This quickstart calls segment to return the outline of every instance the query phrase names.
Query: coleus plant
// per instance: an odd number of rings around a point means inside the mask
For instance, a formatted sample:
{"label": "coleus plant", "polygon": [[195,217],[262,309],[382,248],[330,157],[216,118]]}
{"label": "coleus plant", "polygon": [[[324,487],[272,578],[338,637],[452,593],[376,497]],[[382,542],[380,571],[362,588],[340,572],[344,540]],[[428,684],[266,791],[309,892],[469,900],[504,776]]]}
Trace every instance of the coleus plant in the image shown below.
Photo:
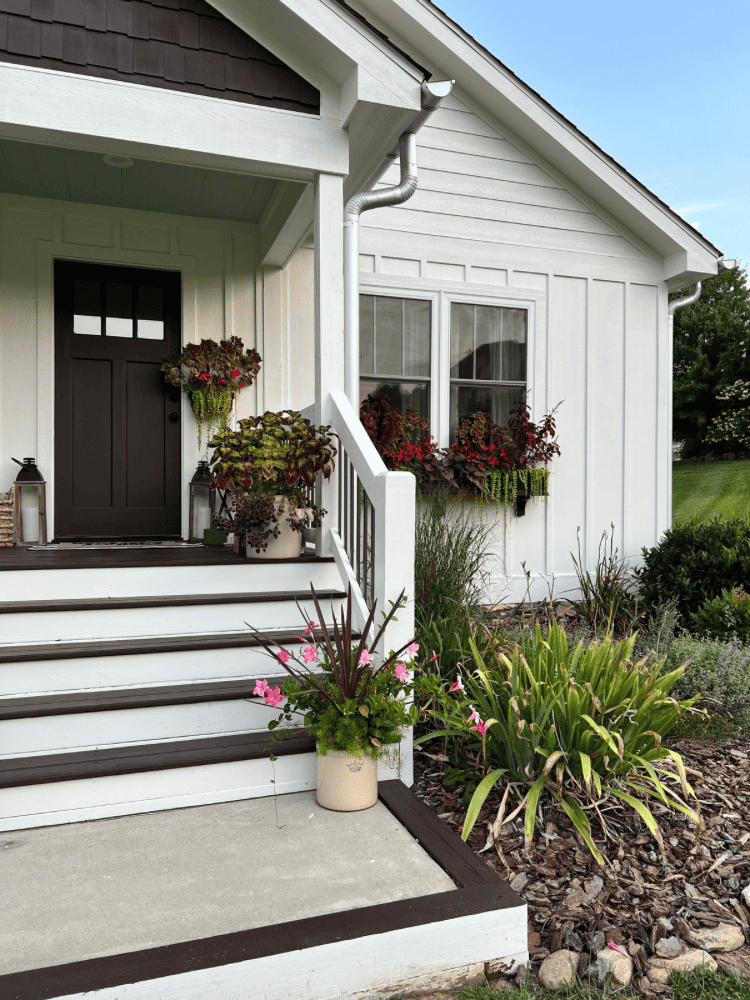
{"label": "coleus plant", "polygon": [[233,335],[229,340],[219,341],[208,339],[201,340],[199,344],[187,344],[179,355],[163,356],[161,370],[167,383],[181,388],[189,395],[198,426],[198,443],[200,449],[202,437],[202,424],[207,423],[209,439],[213,430],[228,423],[230,412],[238,393],[244,388],[251,385],[259,373],[262,358],[254,348],[245,349],[241,339]]}

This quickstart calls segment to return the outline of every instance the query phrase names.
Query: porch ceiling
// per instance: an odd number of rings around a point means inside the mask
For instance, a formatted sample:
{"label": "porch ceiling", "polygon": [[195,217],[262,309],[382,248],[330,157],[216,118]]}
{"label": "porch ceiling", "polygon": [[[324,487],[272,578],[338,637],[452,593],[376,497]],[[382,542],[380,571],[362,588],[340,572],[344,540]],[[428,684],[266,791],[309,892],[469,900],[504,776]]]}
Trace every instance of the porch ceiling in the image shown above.
{"label": "porch ceiling", "polygon": [[[122,169],[106,165],[101,153],[38,144],[0,138],[0,192],[109,206],[257,224],[280,182],[270,178],[135,158],[132,167]],[[293,184],[302,192],[304,184]]]}

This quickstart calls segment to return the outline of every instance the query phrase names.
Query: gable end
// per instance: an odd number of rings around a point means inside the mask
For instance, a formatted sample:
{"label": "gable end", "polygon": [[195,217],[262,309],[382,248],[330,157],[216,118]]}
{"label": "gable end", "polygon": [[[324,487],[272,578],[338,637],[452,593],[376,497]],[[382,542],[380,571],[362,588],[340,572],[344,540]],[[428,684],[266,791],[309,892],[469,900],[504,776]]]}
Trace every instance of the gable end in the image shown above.
{"label": "gable end", "polygon": [[320,110],[320,92],[203,0],[0,0],[0,61],[139,84],[317,115]]}

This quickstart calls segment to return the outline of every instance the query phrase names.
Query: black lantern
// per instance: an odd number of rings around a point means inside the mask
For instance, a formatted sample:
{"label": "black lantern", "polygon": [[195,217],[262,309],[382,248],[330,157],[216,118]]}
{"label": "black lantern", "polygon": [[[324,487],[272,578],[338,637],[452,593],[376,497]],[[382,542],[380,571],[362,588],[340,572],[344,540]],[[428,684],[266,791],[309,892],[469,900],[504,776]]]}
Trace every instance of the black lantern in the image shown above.
{"label": "black lantern", "polygon": [[26,457],[22,462],[17,459],[11,459],[21,467],[15,481],[15,504],[14,502],[16,540],[18,544],[47,544],[45,481],[33,457]]}
{"label": "black lantern", "polygon": [[213,500],[210,487],[212,476],[208,461],[201,460],[190,482],[189,491],[189,522],[190,542],[204,542],[204,530],[212,528]]}

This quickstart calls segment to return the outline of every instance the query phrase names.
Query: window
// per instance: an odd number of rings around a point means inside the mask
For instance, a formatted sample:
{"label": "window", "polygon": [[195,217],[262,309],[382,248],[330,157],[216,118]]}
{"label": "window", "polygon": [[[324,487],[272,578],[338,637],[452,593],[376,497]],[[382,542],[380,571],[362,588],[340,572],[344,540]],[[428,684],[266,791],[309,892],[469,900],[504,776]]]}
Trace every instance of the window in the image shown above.
{"label": "window", "polygon": [[73,332],[77,335],[131,339],[135,336],[141,340],[165,340],[163,290],[159,285],[139,281],[95,280],[74,278],[73,287]]}
{"label": "window", "polygon": [[452,441],[462,420],[478,412],[488,412],[495,424],[506,425],[512,404],[525,398],[527,355],[527,311],[523,309],[453,302],[451,306],[450,329],[451,352],[450,369],[450,435]]}
{"label": "window", "polygon": [[360,295],[360,402],[380,391],[386,394],[392,405],[403,412],[409,408],[415,409],[420,417],[429,417],[430,370],[432,309],[430,301],[386,296]]}

